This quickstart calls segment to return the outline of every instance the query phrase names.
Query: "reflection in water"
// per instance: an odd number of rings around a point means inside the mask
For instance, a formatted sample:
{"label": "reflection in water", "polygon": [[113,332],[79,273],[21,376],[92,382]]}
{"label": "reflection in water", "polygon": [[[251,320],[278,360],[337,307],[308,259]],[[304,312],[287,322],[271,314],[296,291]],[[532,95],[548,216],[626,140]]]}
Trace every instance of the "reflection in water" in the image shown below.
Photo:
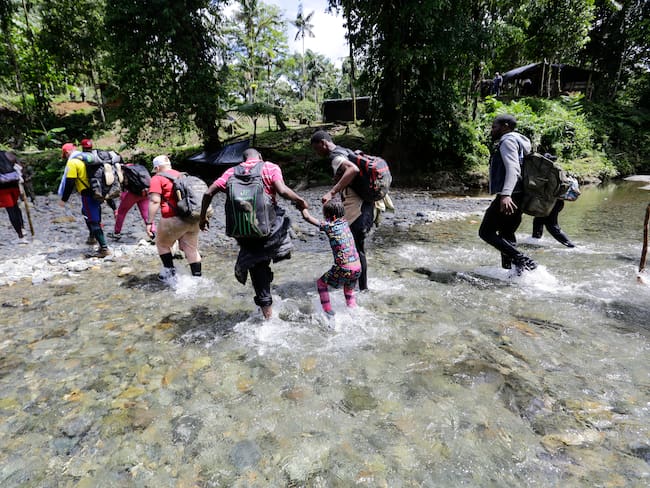
{"label": "reflection in water", "polygon": [[[323,242],[305,241],[291,260],[275,267],[275,317],[265,323],[259,313],[251,313],[251,290],[236,283],[231,274],[233,255],[224,256],[214,247],[205,250],[205,276],[197,281],[183,274],[173,290],[159,284],[152,269],[156,256],[142,256],[129,263],[135,272],[118,278],[120,263],[32,286],[24,281],[3,289],[0,353],[0,480],[4,486],[644,486],[648,481],[650,456],[649,289],[634,282],[647,194],[629,183],[586,191],[560,215],[562,226],[579,247],[568,250],[546,237],[540,242],[527,239],[532,220],[525,217],[518,238],[541,267],[518,278],[498,267],[499,255],[476,237],[480,215],[469,214],[458,220],[408,226],[387,221],[372,238],[370,292],[358,294],[359,309],[347,311],[341,294],[332,294],[335,320],[323,316],[313,282],[331,258]],[[401,194],[404,210],[418,207]]]}

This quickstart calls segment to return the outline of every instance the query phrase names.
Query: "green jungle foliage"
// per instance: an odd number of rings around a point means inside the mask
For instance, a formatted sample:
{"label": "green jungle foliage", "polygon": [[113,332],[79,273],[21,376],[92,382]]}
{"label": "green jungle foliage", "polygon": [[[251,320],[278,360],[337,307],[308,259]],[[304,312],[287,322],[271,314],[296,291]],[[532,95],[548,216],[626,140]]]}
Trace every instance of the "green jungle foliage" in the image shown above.
{"label": "green jungle foliage", "polygon": [[[388,0],[328,0],[329,9],[340,14],[351,52],[340,69],[322,55],[303,49],[289,53],[288,35],[299,40],[312,35],[313,14],[301,9],[295,19],[286,19],[279,8],[259,0],[195,0],[143,2],[139,0],[0,0],[0,145],[20,151],[50,147],[64,140],[105,136],[115,148],[126,148],[134,154],[217,149],[229,138],[248,132],[263,142],[263,128],[289,131],[298,123],[317,125],[324,98],[372,95],[371,114],[363,123],[366,136],[360,143],[391,162],[396,183],[409,183],[444,172],[461,175],[484,169],[490,149],[486,128],[491,115],[511,110],[541,149],[556,153],[574,172],[603,177],[648,170],[650,90],[650,3],[646,0],[583,0],[518,2],[513,0],[424,0],[416,2]],[[535,62],[563,63],[593,70],[593,85],[588,98],[559,98],[547,79],[536,97],[520,98],[515,92],[488,99],[482,91],[496,73]],[[317,169],[315,157],[292,138],[285,149],[273,143],[267,147],[288,165]],[[54,102],[82,94],[90,108],[63,116],[55,114]]]}

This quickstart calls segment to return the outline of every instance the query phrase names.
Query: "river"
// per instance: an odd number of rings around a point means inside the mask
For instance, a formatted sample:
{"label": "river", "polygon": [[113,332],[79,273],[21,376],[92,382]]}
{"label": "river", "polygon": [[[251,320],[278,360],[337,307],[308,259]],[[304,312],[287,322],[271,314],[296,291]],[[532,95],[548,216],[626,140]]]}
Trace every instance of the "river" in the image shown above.
{"label": "river", "polygon": [[[493,487],[649,486],[650,482],[650,287],[636,282],[648,194],[637,181],[585,188],[579,200],[566,205],[559,222],[578,247],[566,249],[546,234],[540,242],[530,238],[531,218],[526,216],[518,234],[521,247],[541,265],[517,278],[499,267],[499,254],[476,237],[487,197],[446,198],[423,191],[394,190],[395,214],[387,213],[368,243],[370,291],[358,295],[358,309],[346,311],[341,290],[331,292],[336,316],[330,321],[321,313],[314,281],[332,262],[328,244],[289,207],[297,232],[293,259],[274,265],[274,317],[264,322],[252,302],[252,286],[241,286],[232,275],[237,247],[223,235],[220,198],[211,232],[201,236],[204,277],[192,279],[184,262],[177,262],[181,275],[174,289],[157,282],[159,263],[154,247],[145,242],[141,220],[134,209],[127,217],[123,240],[112,245],[114,256],[104,261],[83,258],[85,237],[75,200],[64,214],[53,196],[39,198],[31,210],[37,236],[28,244],[12,244],[11,227],[3,220],[0,274],[2,333],[0,340],[0,486],[7,487],[303,487],[447,487],[460,486]],[[314,206],[323,189],[305,193]],[[112,216],[105,216],[106,230],[112,230]]]}

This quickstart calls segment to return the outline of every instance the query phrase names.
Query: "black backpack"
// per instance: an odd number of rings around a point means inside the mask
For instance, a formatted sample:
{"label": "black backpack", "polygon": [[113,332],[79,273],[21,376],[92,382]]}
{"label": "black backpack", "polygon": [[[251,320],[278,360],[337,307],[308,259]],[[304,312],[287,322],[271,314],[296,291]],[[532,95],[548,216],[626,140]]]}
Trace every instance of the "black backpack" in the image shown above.
{"label": "black backpack", "polygon": [[[176,215],[184,220],[192,222],[198,222],[200,215],[203,195],[208,189],[207,185],[202,179],[186,173],[182,173],[177,177],[165,172],[159,174],[173,182],[173,193],[176,206]],[[211,215],[211,208],[209,208],[208,217]]]}
{"label": "black backpack", "polygon": [[9,159],[4,151],[0,151],[0,188],[3,188],[12,186],[16,186],[20,179],[20,174],[16,170],[13,163]]}
{"label": "black backpack", "polygon": [[382,157],[368,155],[360,151],[353,151],[349,149],[338,146],[332,153],[333,156],[341,155],[356,165],[359,169],[359,173],[349,185],[364,201],[375,202],[385,197],[389,190],[392,182],[392,176],[387,162]]}
{"label": "black backpack", "polygon": [[151,176],[147,168],[139,164],[130,164],[128,165],[122,165],[123,181],[124,189],[136,195],[146,196],[151,180]]}
{"label": "black backpack", "polygon": [[242,164],[235,167],[234,173],[228,180],[226,184],[226,201],[225,205],[226,225],[226,233],[229,237],[251,239],[262,239],[271,235],[276,217],[276,212],[271,196],[264,191],[264,185],[262,177],[263,162],[259,162],[247,173]]}
{"label": "black backpack", "polygon": [[92,153],[83,152],[75,156],[79,159],[83,160],[86,166],[88,179],[90,185],[89,189],[94,199],[101,202],[119,197],[121,193],[123,177],[121,166],[122,158],[115,151],[93,150]]}

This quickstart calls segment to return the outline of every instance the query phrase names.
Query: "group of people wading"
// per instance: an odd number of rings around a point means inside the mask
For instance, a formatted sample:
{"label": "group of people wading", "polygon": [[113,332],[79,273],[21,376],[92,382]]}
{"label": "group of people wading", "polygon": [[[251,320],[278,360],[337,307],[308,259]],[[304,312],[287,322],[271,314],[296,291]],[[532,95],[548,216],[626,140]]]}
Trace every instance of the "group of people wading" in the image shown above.
{"label": "group of people wading", "polygon": [[[188,263],[191,275],[197,277],[203,275],[198,235],[209,227],[212,213],[211,202],[218,191],[226,194],[226,233],[236,239],[240,249],[235,266],[235,277],[244,285],[249,275],[254,291],[254,301],[266,319],[272,316],[272,264],[289,258],[292,250],[290,231],[291,223],[287,213],[278,205],[277,196],[291,201],[307,222],[317,227],[328,237],[335,263],[316,282],[322,309],[328,315],[334,315],[328,288],[343,288],[346,306],[356,307],[355,289],[368,290],[368,270],[365,241],[375,222],[378,210],[393,209],[388,192],[390,173],[385,161],[337,146],[328,132],[319,129],[310,139],[312,150],[330,161],[335,183],[322,197],[322,220],[310,214],[308,202],[285,184],[281,169],[277,164],[264,160],[255,147],[245,150],[240,164],[227,170],[208,187],[192,189],[189,176],[174,169],[167,155],[156,156],[152,161],[153,176],[145,168],[127,167],[115,153],[99,155],[90,139],[83,139],[80,152],[72,143],[64,144],[61,152],[66,165],[59,191],[63,206],[74,190],[80,192],[82,211],[89,234],[87,244],[99,245],[94,256],[102,258],[111,254],[101,223],[101,202],[107,201],[116,215],[115,229],[107,236],[118,241],[126,214],[135,204],[139,208],[150,242],[155,245],[162,264],[159,279],[170,283],[176,279],[173,248],[177,244]],[[496,196],[486,211],[479,229],[479,237],[501,252],[502,266],[520,273],[537,268],[537,263],[517,249],[515,233],[521,222],[522,176],[521,168],[524,156],[531,151],[530,139],[515,131],[516,119],[510,115],[500,115],[492,123],[491,136],[496,145],[490,161],[489,191]],[[120,180],[126,172],[129,177],[124,179],[119,208],[106,196],[97,199],[92,166],[101,155],[104,167],[121,161]],[[558,241],[569,247],[574,245],[557,225],[557,215],[564,205],[559,199],[550,216],[534,220],[534,237],[541,237],[544,225]],[[0,204],[7,208],[12,223],[21,239],[23,222],[16,214],[17,198],[13,186],[2,183],[0,187]],[[2,154],[8,162],[19,164],[14,155],[8,157]],[[193,200],[194,213],[185,209]],[[364,184],[372,187],[369,192],[364,190]]]}

